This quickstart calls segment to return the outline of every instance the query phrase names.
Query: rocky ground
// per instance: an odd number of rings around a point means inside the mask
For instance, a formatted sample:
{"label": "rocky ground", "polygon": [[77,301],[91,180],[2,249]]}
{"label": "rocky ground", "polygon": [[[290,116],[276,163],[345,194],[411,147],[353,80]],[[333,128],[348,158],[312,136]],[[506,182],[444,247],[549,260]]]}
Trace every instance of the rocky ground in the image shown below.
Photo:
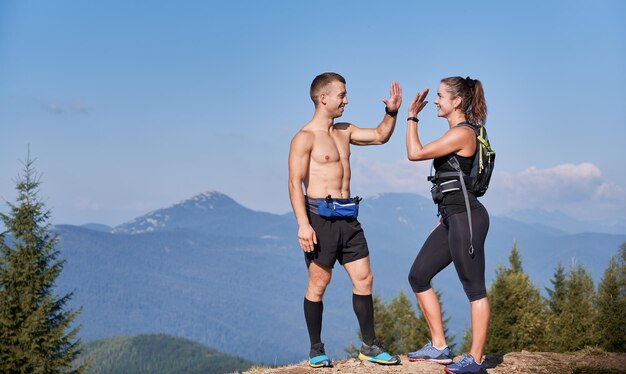
{"label": "rocky ground", "polygon": [[[489,374],[520,373],[562,373],[585,374],[626,373],[626,353],[581,353],[567,354],[522,351],[503,355],[487,355],[486,360]],[[286,374],[309,373],[327,374],[350,373],[360,374],[383,373],[440,374],[444,372],[444,366],[438,364],[425,362],[409,362],[406,356],[401,356],[403,364],[394,366],[383,366],[354,359],[343,360],[335,362],[332,368],[323,368],[315,369],[308,367],[305,361],[296,365],[274,368],[254,368],[246,372],[246,374]]]}

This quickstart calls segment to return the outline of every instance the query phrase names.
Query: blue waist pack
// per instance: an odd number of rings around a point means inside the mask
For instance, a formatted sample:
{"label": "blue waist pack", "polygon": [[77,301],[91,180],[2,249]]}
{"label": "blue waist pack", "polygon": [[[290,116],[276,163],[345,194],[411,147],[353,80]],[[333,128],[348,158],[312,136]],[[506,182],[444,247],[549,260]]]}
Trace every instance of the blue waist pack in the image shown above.
{"label": "blue waist pack", "polygon": [[358,196],[351,199],[334,199],[328,196],[324,199],[318,201],[318,215],[324,217],[342,217],[357,218],[358,215],[359,203],[362,199]]}

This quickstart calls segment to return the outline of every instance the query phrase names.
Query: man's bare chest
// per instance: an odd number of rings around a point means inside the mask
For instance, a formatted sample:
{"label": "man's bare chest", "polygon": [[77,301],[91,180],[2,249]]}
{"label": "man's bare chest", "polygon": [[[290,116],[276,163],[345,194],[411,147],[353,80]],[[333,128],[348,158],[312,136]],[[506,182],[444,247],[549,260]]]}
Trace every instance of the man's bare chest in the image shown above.
{"label": "man's bare chest", "polygon": [[322,136],[316,137],[312,150],[311,156],[314,161],[320,163],[334,163],[349,160],[350,154],[349,143],[347,139],[337,136],[325,135],[327,136]]}

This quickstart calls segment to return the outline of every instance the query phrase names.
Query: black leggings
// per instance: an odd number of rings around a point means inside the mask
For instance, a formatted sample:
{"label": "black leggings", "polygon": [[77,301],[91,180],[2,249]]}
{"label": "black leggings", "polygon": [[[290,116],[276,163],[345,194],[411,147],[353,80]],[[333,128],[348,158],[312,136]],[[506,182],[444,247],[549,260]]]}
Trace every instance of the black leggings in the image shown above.
{"label": "black leggings", "polygon": [[414,293],[424,292],[431,288],[430,282],[432,278],[452,262],[454,262],[457,274],[470,301],[474,301],[486,297],[485,279],[484,275],[485,271],[484,245],[489,227],[489,217],[485,208],[481,207],[471,210],[472,218],[474,257],[472,258],[469,253],[469,246],[470,236],[467,212],[463,212],[454,214],[444,219],[429,235],[417,256],[411,268],[408,278]]}

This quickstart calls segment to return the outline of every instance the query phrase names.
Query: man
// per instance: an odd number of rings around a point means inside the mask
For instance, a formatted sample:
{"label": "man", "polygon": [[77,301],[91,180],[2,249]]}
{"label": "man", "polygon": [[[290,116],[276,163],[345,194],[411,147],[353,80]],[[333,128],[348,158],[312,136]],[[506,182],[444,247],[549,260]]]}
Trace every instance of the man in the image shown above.
{"label": "man", "polygon": [[308,284],[304,301],[304,312],[311,343],[309,365],[313,367],[331,366],[331,362],[325,353],[321,337],[323,303],[322,299],[326,288],[330,281],[335,260],[345,267],[353,286],[353,307],[359,323],[363,340],[359,359],[383,364],[400,364],[400,357],[388,354],[376,339],[374,330],[372,290],[372,278],[368,247],[361,227],[357,219],[359,197],[350,199],[350,145],[376,145],[386,143],[392,135],[396,121],[396,116],[402,100],[402,90],[396,81],[391,84],[389,99],[383,101],[386,105],[384,118],[376,128],[361,128],[349,123],[334,123],[335,118],[341,117],[348,102],[344,77],[335,73],[325,73],[316,77],[311,84],[310,94],[315,106],[313,118],[295,135],[291,143],[289,158],[289,191],[291,203],[299,226],[298,233],[299,244],[303,250],[308,271]]}

